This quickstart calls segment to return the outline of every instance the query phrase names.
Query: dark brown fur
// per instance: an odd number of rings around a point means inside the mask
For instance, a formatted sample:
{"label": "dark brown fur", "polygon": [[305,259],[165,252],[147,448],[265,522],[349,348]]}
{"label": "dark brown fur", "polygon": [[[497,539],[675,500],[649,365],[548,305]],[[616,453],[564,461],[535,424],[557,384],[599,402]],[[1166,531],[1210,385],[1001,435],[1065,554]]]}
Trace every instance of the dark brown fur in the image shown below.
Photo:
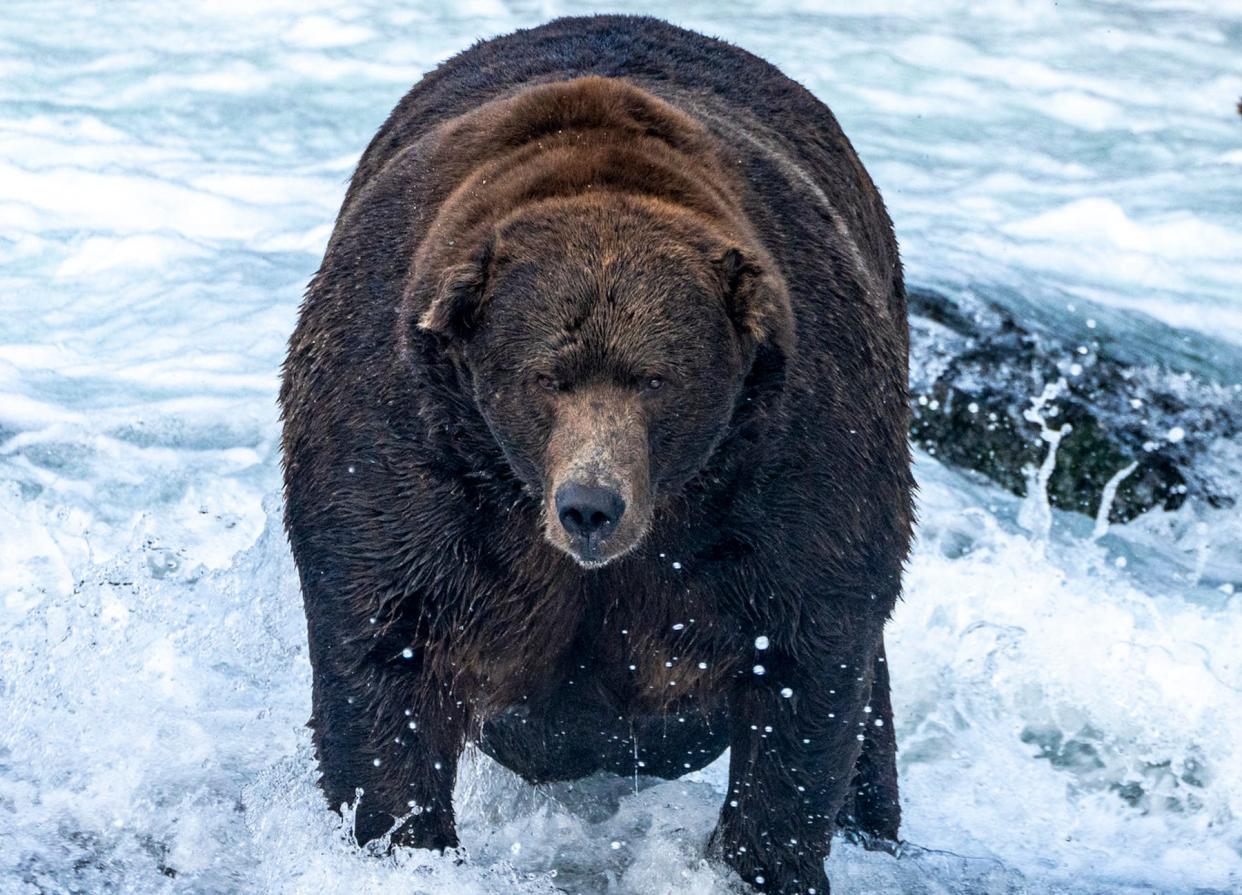
{"label": "dark brown fur", "polygon": [[[905,302],[896,247],[880,198],[829,112],[799,87],[742,50],[646,18],[569,19],[479,45],[427,76],[400,104],[363,156],[290,346],[283,390],[288,531],[303,583],[314,677],[314,730],[327,796],[335,808],[362,790],[355,831],[365,842],[402,820],[395,841],[438,848],[456,845],[451,799],[457,757],[468,739],[533,781],[567,779],[602,769],[673,776],[703,766],[731,745],[730,791],[710,848],[756,886],[778,892],[828,891],[822,863],[838,820],[864,836],[896,839],[898,820],[893,731],[881,629],[898,596],[912,519],[907,427]],[[590,479],[622,496],[626,514],[593,554],[559,524],[555,497],[564,483]]]}

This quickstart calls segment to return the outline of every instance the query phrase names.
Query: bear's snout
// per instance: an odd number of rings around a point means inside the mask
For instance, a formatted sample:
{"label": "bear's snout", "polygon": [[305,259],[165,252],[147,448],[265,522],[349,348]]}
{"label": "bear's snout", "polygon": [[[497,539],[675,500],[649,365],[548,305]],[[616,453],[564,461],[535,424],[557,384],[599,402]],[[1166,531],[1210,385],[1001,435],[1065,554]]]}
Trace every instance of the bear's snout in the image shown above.
{"label": "bear's snout", "polygon": [[625,512],[626,504],[619,492],[612,488],[582,483],[574,481],[561,486],[556,493],[555,502],[558,518],[574,546],[578,547],[585,557],[594,558],[599,554],[601,543],[608,538],[616,528]]}
{"label": "bear's snout", "polygon": [[559,397],[556,422],[547,448],[544,528],[547,539],[586,568],[597,568],[632,550],[646,534],[651,512],[647,427],[639,400],[624,389],[597,384],[580,388]]}

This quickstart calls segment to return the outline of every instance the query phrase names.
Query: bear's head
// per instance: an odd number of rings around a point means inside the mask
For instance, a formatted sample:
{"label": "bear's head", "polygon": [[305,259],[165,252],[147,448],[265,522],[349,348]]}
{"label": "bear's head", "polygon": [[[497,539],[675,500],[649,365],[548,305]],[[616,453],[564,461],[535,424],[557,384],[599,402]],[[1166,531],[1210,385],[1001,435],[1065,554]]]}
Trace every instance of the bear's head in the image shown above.
{"label": "bear's head", "polygon": [[437,335],[445,350],[455,352],[466,370],[476,404],[515,474],[542,503],[544,536],[584,567],[600,567],[639,545],[663,505],[706,467],[746,403],[748,380],[759,354],[776,355],[792,335],[788,300],[770,257],[752,241],[726,231],[707,217],[657,199],[603,192],[539,200],[521,207],[478,235],[462,260],[415,281],[424,290],[419,328]]}

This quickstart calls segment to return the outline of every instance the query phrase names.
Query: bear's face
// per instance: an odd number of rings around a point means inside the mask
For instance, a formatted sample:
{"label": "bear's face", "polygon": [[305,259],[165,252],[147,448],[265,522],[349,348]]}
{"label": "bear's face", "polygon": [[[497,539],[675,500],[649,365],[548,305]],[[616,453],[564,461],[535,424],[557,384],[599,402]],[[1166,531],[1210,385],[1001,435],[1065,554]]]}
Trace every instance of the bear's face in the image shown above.
{"label": "bear's face", "polygon": [[661,505],[707,464],[728,427],[754,352],[753,314],[737,303],[758,294],[756,289],[738,289],[742,280],[759,280],[758,272],[696,216],[653,202],[615,199],[607,201],[562,200],[539,203],[504,221],[473,261],[450,272],[421,324],[454,338],[472,378],[475,401],[515,473],[542,502],[544,536],[584,567],[599,567],[633,549],[644,537]]}

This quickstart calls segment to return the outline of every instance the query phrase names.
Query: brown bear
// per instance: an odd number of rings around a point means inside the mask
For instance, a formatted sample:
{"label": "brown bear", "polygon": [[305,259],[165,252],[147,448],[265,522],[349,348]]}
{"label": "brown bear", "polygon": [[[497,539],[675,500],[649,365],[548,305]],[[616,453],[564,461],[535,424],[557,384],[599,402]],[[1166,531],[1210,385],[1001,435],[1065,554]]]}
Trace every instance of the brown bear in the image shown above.
{"label": "brown bear", "polygon": [[728,791],[708,850],[762,891],[827,893],[824,860],[837,827],[877,841],[898,836],[895,746],[881,630],[898,596],[912,525],[905,297],[897,248],[882,199],[828,109],[769,64],[733,46],[645,17],[568,18],[475,45],[423,78],[399,104],[363,154],[291,341],[282,388],[287,529],[301,577],[314,675],[312,728],[329,804],[353,803],[359,843],[393,831],[394,843],[440,849],[456,846],[452,797],[458,756],[468,741],[533,782],[570,779],[602,770],[673,777],[701,767],[731,748]]}

